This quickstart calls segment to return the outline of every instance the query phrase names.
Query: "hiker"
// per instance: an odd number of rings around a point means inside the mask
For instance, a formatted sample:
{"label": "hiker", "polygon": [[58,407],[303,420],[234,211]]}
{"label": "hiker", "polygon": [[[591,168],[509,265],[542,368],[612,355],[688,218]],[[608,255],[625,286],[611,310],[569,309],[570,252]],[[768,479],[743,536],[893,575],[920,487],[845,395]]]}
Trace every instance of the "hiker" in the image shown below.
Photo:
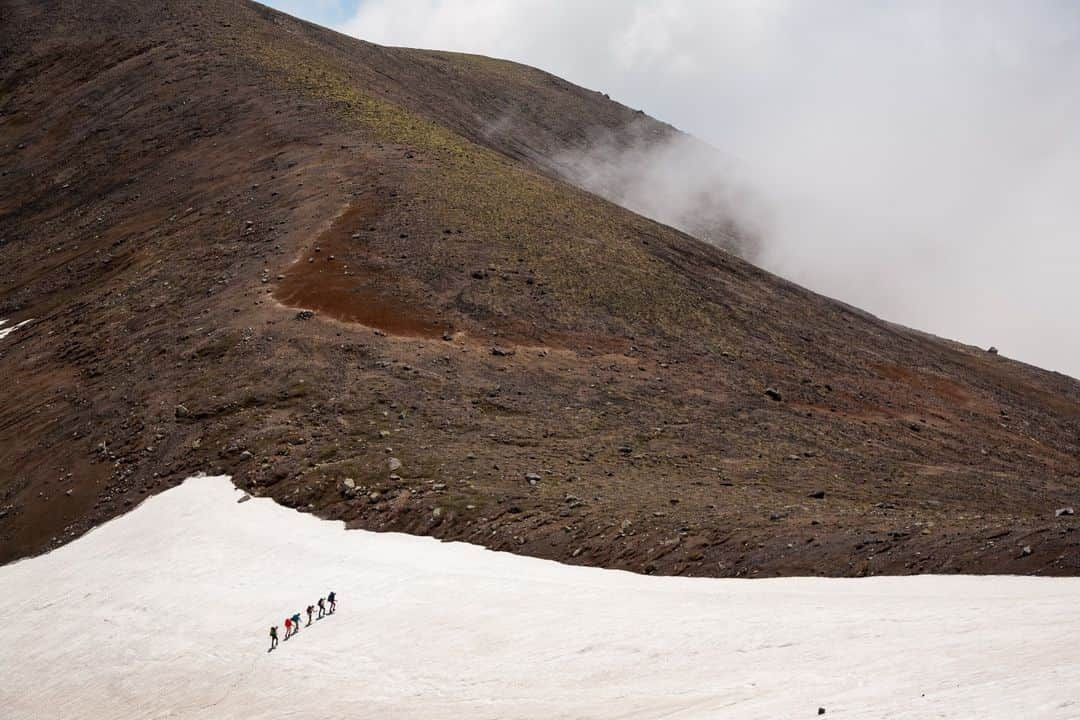
{"label": "hiker", "polygon": [[312,622],[312,617],[314,610],[314,605],[308,605],[306,609],[307,616],[308,620],[307,625],[310,626]]}
{"label": "hiker", "polygon": [[270,631],[270,636],[271,640],[270,651],[276,648],[278,643],[278,630],[277,626],[271,626]]}
{"label": "hiker", "polygon": [[293,615],[291,619],[293,624],[294,630],[294,634],[298,634],[301,622],[301,617],[299,611]]}
{"label": "hiker", "polygon": [[329,613],[334,613],[336,609],[336,593],[332,591],[328,594],[327,598],[330,604]]}
{"label": "hiker", "polygon": [[284,625],[286,630],[284,638],[286,641],[290,638],[293,632],[291,617],[284,620]]}
{"label": "hiker", "polygon": [[326,612],[325,602],[325,598],[320,598],[317,603],[319,611],[317,619],[321,619],[325,616]]}

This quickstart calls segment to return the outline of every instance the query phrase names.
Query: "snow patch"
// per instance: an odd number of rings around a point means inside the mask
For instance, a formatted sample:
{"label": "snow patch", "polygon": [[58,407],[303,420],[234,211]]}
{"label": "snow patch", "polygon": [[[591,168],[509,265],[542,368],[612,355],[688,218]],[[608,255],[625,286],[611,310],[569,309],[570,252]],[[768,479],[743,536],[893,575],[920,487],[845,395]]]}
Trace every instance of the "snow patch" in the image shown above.
{"label": "snow patch", "polygon": [[10,327],[2,327],[9,322],[5,319],[0,319],[0,339],[6,338],[9,334],[31,322],[33,319],[31,318],[18,323]]}
{"label": "snow patch", "polygon": [[[903,578],[736,580],[657,578],[560,564],[406,535],[352,531],[260,498],[237,504],[240,494],[225,477],[203,477],[151,498],[130,513],[47,555],[0,567],[0,614],[6,621],[0,660],[0,707],[5,718],[381,718],[813,718],[822,705],[828,718],[1075,718],[1080,716],[1080,657],[1074,639],[1080,629],[1080,580],[1013,577],[924,576]],[[339,594],[339,610],[268,653],[268,629],[333,590]]]}

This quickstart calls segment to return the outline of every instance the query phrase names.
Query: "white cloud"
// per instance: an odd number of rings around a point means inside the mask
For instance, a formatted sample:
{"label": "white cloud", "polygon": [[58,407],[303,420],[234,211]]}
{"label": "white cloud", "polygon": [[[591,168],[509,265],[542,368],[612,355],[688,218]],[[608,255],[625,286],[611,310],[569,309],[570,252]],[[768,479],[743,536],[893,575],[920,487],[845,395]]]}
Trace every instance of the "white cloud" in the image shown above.
{"label": "white cloud", "polygon": [[470,51],[527,62],[612,96],[695,134],[735,158],[771,210],[761,264],[812,288],[911,326],[983,345],[996,344],[1007,354],[1080,377],[1080,333],[1075,315],[1080,305],[1080,101],[1080,10],[1068,2],[831,3],[663,0],[613,0],[583,3],[572,0],[366,0],[342,30],[378,43]]}

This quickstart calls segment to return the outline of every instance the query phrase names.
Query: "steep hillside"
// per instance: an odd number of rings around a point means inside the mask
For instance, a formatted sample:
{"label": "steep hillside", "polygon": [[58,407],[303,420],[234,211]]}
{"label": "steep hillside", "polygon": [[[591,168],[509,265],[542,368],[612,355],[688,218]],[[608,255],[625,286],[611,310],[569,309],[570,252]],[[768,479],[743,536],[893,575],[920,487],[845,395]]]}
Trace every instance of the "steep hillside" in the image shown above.
{"label": "steep hillside", "polygon": [[26,324],[0,339],[0,376],[7,379],[0,434],[0,562],[53,547],[196,471],[226,472],[251,492],[360,527],[413,531],[577,563],[694,575],[851,574],[944,571],[1076,574],[1080,561],[1073,516],[1054,513],[1080,501],[1080,382],[896,326],[778,279],[723,251],[618,207],[558,179],[551,159],[601,132],[676,132],[604,97],[526,67],[480,57],[381,47],[355,41],[240,0],[146,3],[1,1],[0,21],[0,318]]}

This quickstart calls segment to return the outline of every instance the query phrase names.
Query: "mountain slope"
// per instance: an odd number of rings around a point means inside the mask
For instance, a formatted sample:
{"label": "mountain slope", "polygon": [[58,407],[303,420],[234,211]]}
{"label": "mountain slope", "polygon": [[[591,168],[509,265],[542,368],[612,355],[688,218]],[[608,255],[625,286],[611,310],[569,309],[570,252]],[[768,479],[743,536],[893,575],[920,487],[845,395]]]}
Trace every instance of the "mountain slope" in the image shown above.
{"label": "mountain slope", "polygon": [[9,380],[0,428],[0,562],[47,549],[197,470],[226,472],[254,493],[367,528],[408,530],[575,562],[652,572],[721,575],[946,571],[1074,574],[1080,563],[1073,519],[1054,510],[1075,503],[1080,474],[1080,384],[1071,379],[892,325],[770,275],[731,255],[560,181],[551,160],[603,131],[614,137],[675,132],[601,96],[519,65],[479,57],[373,46],[239,0],[142,4],[3,0],[0,96],[0,318],[30,322],[0,340],[0,373]]}

